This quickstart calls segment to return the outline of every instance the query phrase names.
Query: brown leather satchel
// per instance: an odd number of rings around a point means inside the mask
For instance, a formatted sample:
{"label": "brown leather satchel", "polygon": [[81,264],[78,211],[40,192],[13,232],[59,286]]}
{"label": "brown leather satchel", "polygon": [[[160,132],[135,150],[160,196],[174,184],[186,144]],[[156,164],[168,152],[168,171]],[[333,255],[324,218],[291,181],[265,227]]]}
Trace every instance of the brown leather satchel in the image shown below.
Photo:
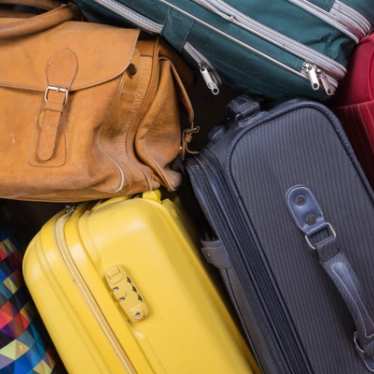
{"label": "brown leather satchel", "polygon": [[[189,71],[182,61],[156,39],[139,41],[139,30],[118,28],[86,22],[70,21],[76,13],[73,5],[56,6],[56,2],[49,0],[0,0],[0,4],[7,3],[32,5],[51,10],[36,16],[22,19],[2,17],[0,23],[0,197],[24,200],[63,201],[80,201],[136,193],[164,186],[173,191],[180,183],[180,175],[169,168],[170,163],[179,155],[182,141],[179,105],[181,101],[188,114],[189,122],[193,124],[193,111],[179,72],[186,82],[189,77]],[[187,139],[193,130],[185,132]]]}

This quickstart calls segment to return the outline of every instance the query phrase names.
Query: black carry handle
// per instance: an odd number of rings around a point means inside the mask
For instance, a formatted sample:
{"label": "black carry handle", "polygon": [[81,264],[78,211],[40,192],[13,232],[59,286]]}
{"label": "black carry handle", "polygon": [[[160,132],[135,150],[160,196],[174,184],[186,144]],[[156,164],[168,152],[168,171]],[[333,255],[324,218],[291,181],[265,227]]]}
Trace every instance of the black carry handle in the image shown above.
{"label": "black carry handle", "polygon": [[335,285],[346,305],[354,321],[356,329],[353,339],[355,347],[358,353],[363,360],[368,371],[374,372],[374,322],[370,315],[367,301],[357,276],[346,256],[339,249],[336,239],[336,233],[332,225],[325,220],[322,210],[312,192],[307,188],[303,186],[293,186],[287,193],[287,203],[292,216],[300,230],[305,234],[305,239],[309,247],[317,252],[319,257],[320,263]]}
{"label": "black carry handle", "polygon": [[344,300],[355,322],[356,330],[354,337],[355,346],[358,352],[364,361],[369,371],[374,372],[374,323],[369,313],[366,301],[357,276],[345,255],[339,251],[337,254],[328,259],[323,259],[322,253],[321,263],[327,273],[333,281]]}

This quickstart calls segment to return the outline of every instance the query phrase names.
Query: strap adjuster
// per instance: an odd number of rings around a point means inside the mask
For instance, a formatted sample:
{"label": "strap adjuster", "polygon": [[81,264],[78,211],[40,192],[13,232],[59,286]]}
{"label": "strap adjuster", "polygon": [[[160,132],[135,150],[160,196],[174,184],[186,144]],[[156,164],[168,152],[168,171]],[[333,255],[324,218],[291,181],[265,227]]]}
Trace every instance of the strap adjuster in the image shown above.
{"label": "strap adjuster", "polygon": [[287,192],[287,204],[290,212],[298,228],[304,233],[306,242],[311,249],[318,250],[335,241],[337,236],[335,229],[325,218],[322,210],[316,198],[310,189],[301,185],[297,185],[290,188]]}
{"label": "strap adjuster", "polygon": [[49,85],[48,85],[45,91],[44,96],[44,101],[47,103],[49,99],[49,92],[54,92],[63,93],[64,95],[64,100],[63,105],[65,105],[67,103],[69,95],[69,89],[68,89],[64,87]]}
{"label": "strap adjuster", "polygon": [[[314,250],[323,248],[325,246],[335,241],[337,236],[336,232],[333,226],[328,222],[317,230],[311,233],[305,234],[305,239],[309,247]],[[323,231],[327,230],[329,235],[318,241],[314,243],[312,240],[313,235],[315,235]]]}

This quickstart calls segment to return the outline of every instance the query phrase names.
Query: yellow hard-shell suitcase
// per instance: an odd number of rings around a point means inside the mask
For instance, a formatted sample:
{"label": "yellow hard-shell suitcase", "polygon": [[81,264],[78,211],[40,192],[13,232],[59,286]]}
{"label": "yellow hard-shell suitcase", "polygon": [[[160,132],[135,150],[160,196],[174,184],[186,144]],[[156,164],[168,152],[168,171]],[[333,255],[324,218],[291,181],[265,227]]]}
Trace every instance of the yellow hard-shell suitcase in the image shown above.
{"label": "yellow hard-shell suitcase", "polygon": [[24,272],[27,283],[39,311],[69,373],[74,374],[168,373],[179,374],[245,374],[257,372],[251,356],[243,340],[201,263],[192,240],[193,235],[187,222],[175,204],[169,200],[161,200],[158,190],[133,199],[117,198],[92,206],[85,204],[59,214],[49,221],[31,243],[24,258]]}

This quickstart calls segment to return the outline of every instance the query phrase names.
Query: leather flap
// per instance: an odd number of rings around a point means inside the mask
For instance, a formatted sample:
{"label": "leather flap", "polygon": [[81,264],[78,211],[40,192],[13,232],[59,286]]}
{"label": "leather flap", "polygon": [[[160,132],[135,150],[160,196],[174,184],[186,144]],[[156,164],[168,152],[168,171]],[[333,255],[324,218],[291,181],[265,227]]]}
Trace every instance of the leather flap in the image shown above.
{"label": "leather flap", "polygon": [[[2,41],[0,47],[0,87],[6,87],[45,92],[47,84],[47,73],[50,62],[58,60],[58,56],[62,55],[68,51],[70,55],[74,55],[77,62],[76,74],[70,87],[71,91],[78,90],[94,86],[116,78],[126,70],[132,60],[139,34],[137,29],[125,29],[91,23],[79,22],[66,22],[58,26],[40,33],[8,41]],[[61,70],[69,68],[66,61],[61,61]],[[0,22],[9,22],[9,19],[5,19]]]}

